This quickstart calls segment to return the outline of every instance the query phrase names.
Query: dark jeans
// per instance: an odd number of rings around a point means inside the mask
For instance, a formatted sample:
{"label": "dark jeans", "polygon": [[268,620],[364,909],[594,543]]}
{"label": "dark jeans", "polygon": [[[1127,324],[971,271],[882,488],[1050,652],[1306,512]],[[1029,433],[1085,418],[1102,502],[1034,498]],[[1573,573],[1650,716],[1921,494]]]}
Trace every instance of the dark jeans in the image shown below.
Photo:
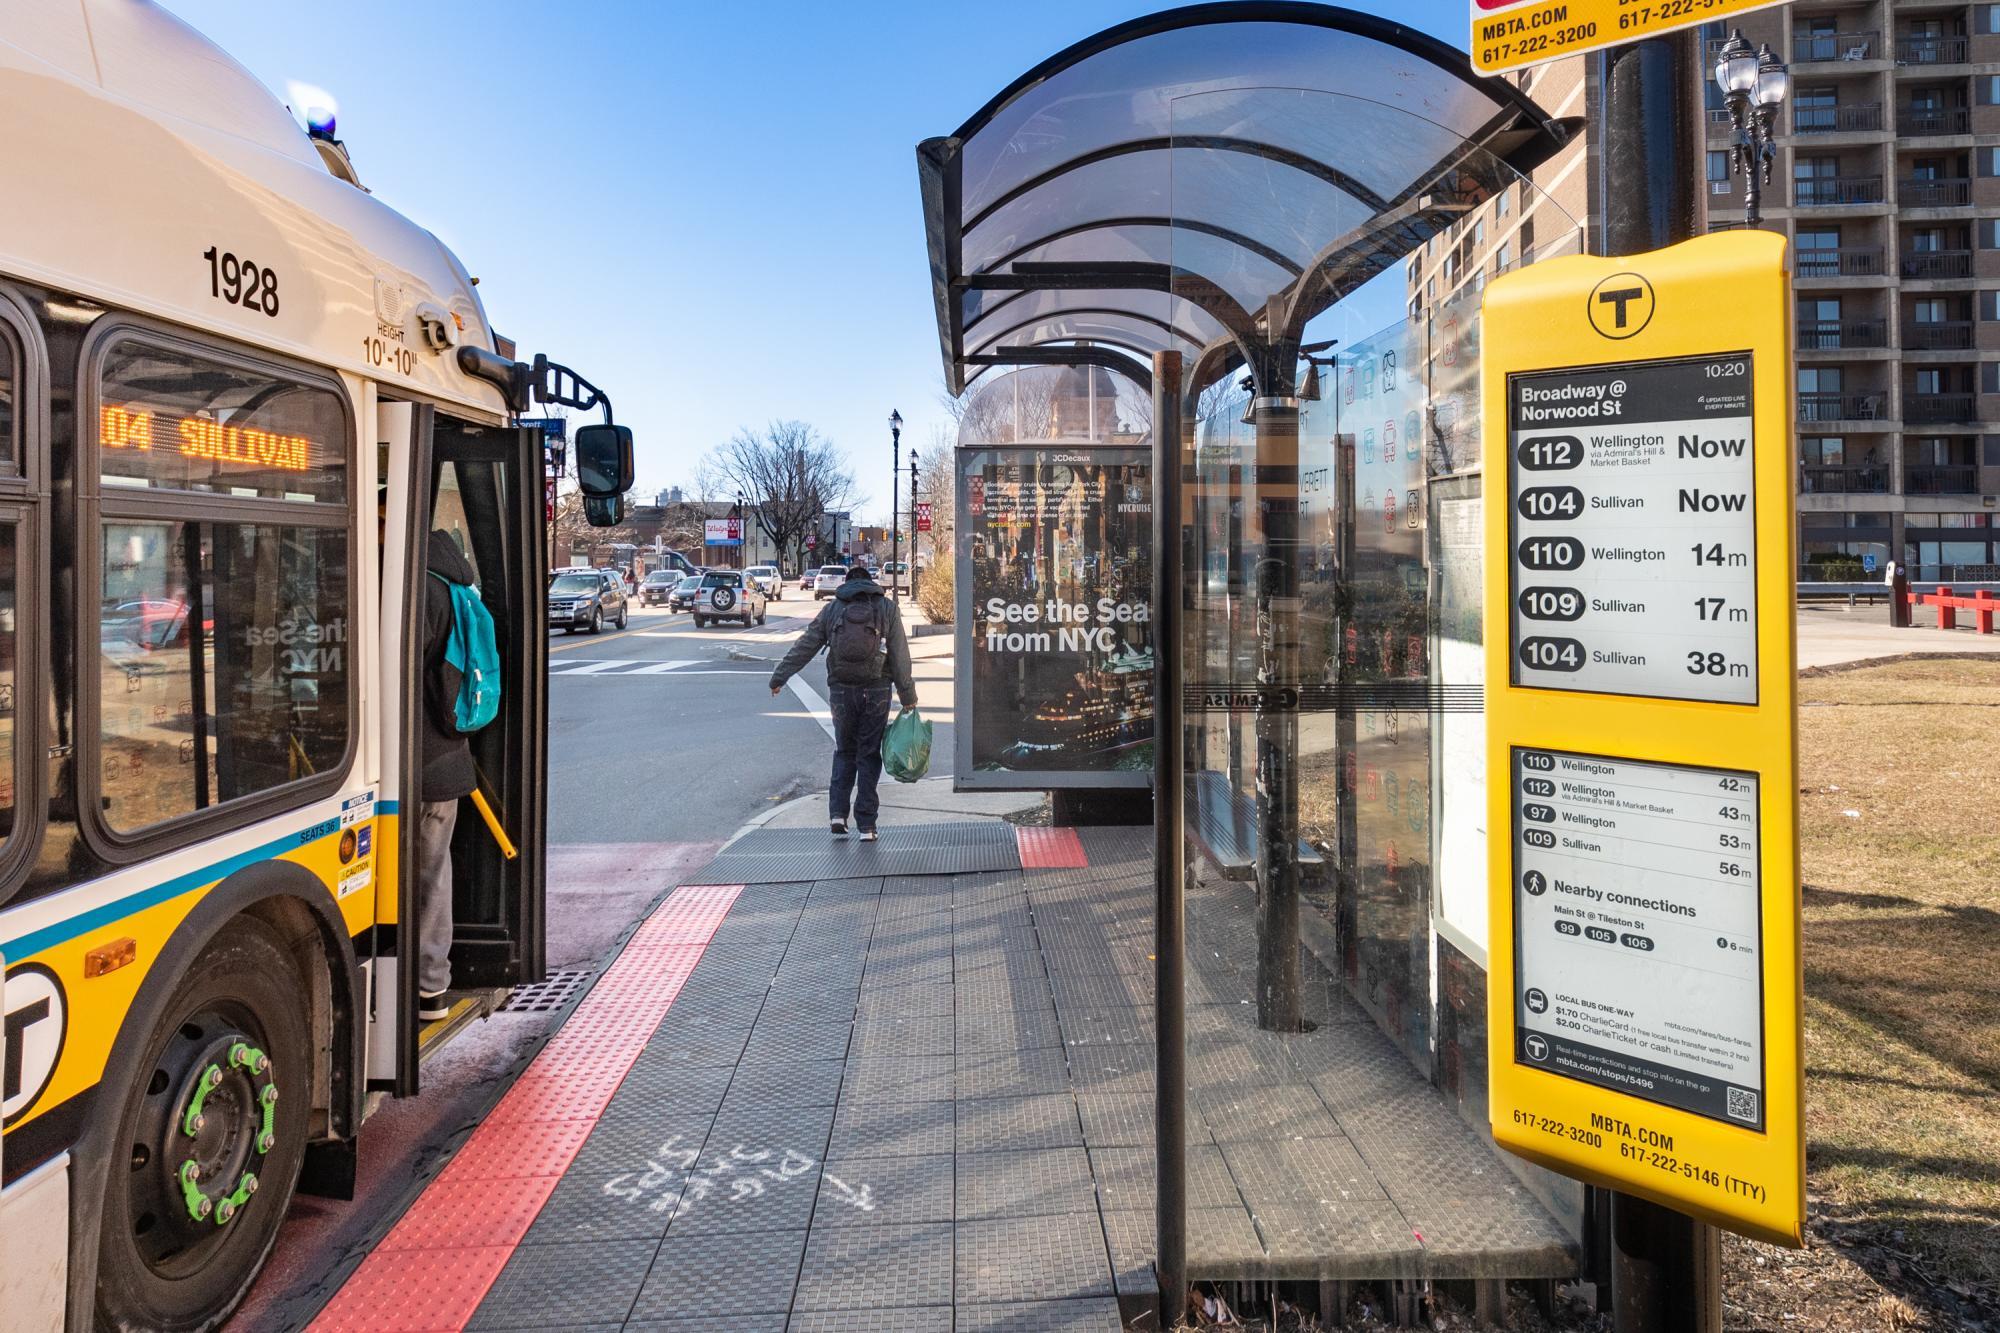
{"label": "dark jeans", "polygon": [[874,829],[879,808],[877,788],[882,766],[882,750],[893,686],[885,682],[866,687],[829,684],[829,700],[835,735],[829,807],[829,819],[846,821],[850,811],[850,797],[855,820],[860,830]]}

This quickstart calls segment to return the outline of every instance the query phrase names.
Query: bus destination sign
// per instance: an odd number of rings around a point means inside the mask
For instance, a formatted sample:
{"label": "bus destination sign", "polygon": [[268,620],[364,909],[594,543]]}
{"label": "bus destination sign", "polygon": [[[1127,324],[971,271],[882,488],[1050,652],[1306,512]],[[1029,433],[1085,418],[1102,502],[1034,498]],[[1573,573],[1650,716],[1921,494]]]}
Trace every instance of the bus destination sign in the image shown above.
{"label": "bus destination sign", "polygon": [[1743,352],[1685,360],[1641,362],[1511,375],[1508,380],[1513,677],[1516,686],[1743,704],[1756,703],[1758,626],[1755,569],[1755,454],[1751,397],[1752,355]]}
{"label": "bus destination sign", "polygon": [[1782,0],[1472,0],[1470,50],[1474,67],[1483,74],[1495,74],[1719,20],[1753,10],[1774,6]]}

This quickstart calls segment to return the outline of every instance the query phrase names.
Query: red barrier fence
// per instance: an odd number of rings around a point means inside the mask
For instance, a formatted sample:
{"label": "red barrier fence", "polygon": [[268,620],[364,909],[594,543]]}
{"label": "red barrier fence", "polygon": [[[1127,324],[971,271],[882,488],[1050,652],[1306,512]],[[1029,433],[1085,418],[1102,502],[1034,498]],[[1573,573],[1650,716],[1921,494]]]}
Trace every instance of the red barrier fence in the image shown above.
{"label": "red barrier fence", "polygon": [[1940,586],[1935,592],[1924,594],[1907,592],[1907,612],[1901,622],[1907,626],[1913,622],[1915,608],[1919,606],[1935,607],[1937,615],[1937,628],[1954,629],[1958,627],[1957,612],[1968,611],[1973,613],[1974,630],[1981,635],[1994,632],[1995,613],[2000,610],[2000,597],[1987,590],[1979,590],[1969,595],[1955,595],[1949,586]]}

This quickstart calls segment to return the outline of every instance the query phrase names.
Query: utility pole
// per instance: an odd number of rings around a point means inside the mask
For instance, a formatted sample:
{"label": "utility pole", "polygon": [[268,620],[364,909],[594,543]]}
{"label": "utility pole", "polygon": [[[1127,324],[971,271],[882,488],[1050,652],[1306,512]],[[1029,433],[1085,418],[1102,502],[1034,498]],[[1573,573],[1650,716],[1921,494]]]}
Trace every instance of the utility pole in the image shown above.
{"label": "utility pole", "polygon": [[[1606,50],[1598,54],[1599,234],[1597,252],[1609,256],[1640,254],[1688,240],[1706,232],[1706,206],[1701,189],[1704,143],[1699,95],[1706,81],[1699,57],[1699,28],[1689,28]],[[1617,1333],[1721,1333],[1719,1234],[1712,1226],[1648,1200],[1613,1191],[1596,1191],[1598,1200],[1609,1204],[1607,1229],[1610,1301]]]}

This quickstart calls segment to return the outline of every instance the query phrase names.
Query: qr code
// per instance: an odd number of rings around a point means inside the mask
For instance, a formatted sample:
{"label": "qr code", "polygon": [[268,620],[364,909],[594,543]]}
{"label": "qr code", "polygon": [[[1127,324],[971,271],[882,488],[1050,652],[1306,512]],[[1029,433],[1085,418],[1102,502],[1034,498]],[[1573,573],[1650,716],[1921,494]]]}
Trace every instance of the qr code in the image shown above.
{"label": "qr code", "polygon": [[1729,1086],[1726,1090],[1726,1112],[1729,1117],[1755,1124],[1758,1119],[1758,1094],[1752,1090]]}

